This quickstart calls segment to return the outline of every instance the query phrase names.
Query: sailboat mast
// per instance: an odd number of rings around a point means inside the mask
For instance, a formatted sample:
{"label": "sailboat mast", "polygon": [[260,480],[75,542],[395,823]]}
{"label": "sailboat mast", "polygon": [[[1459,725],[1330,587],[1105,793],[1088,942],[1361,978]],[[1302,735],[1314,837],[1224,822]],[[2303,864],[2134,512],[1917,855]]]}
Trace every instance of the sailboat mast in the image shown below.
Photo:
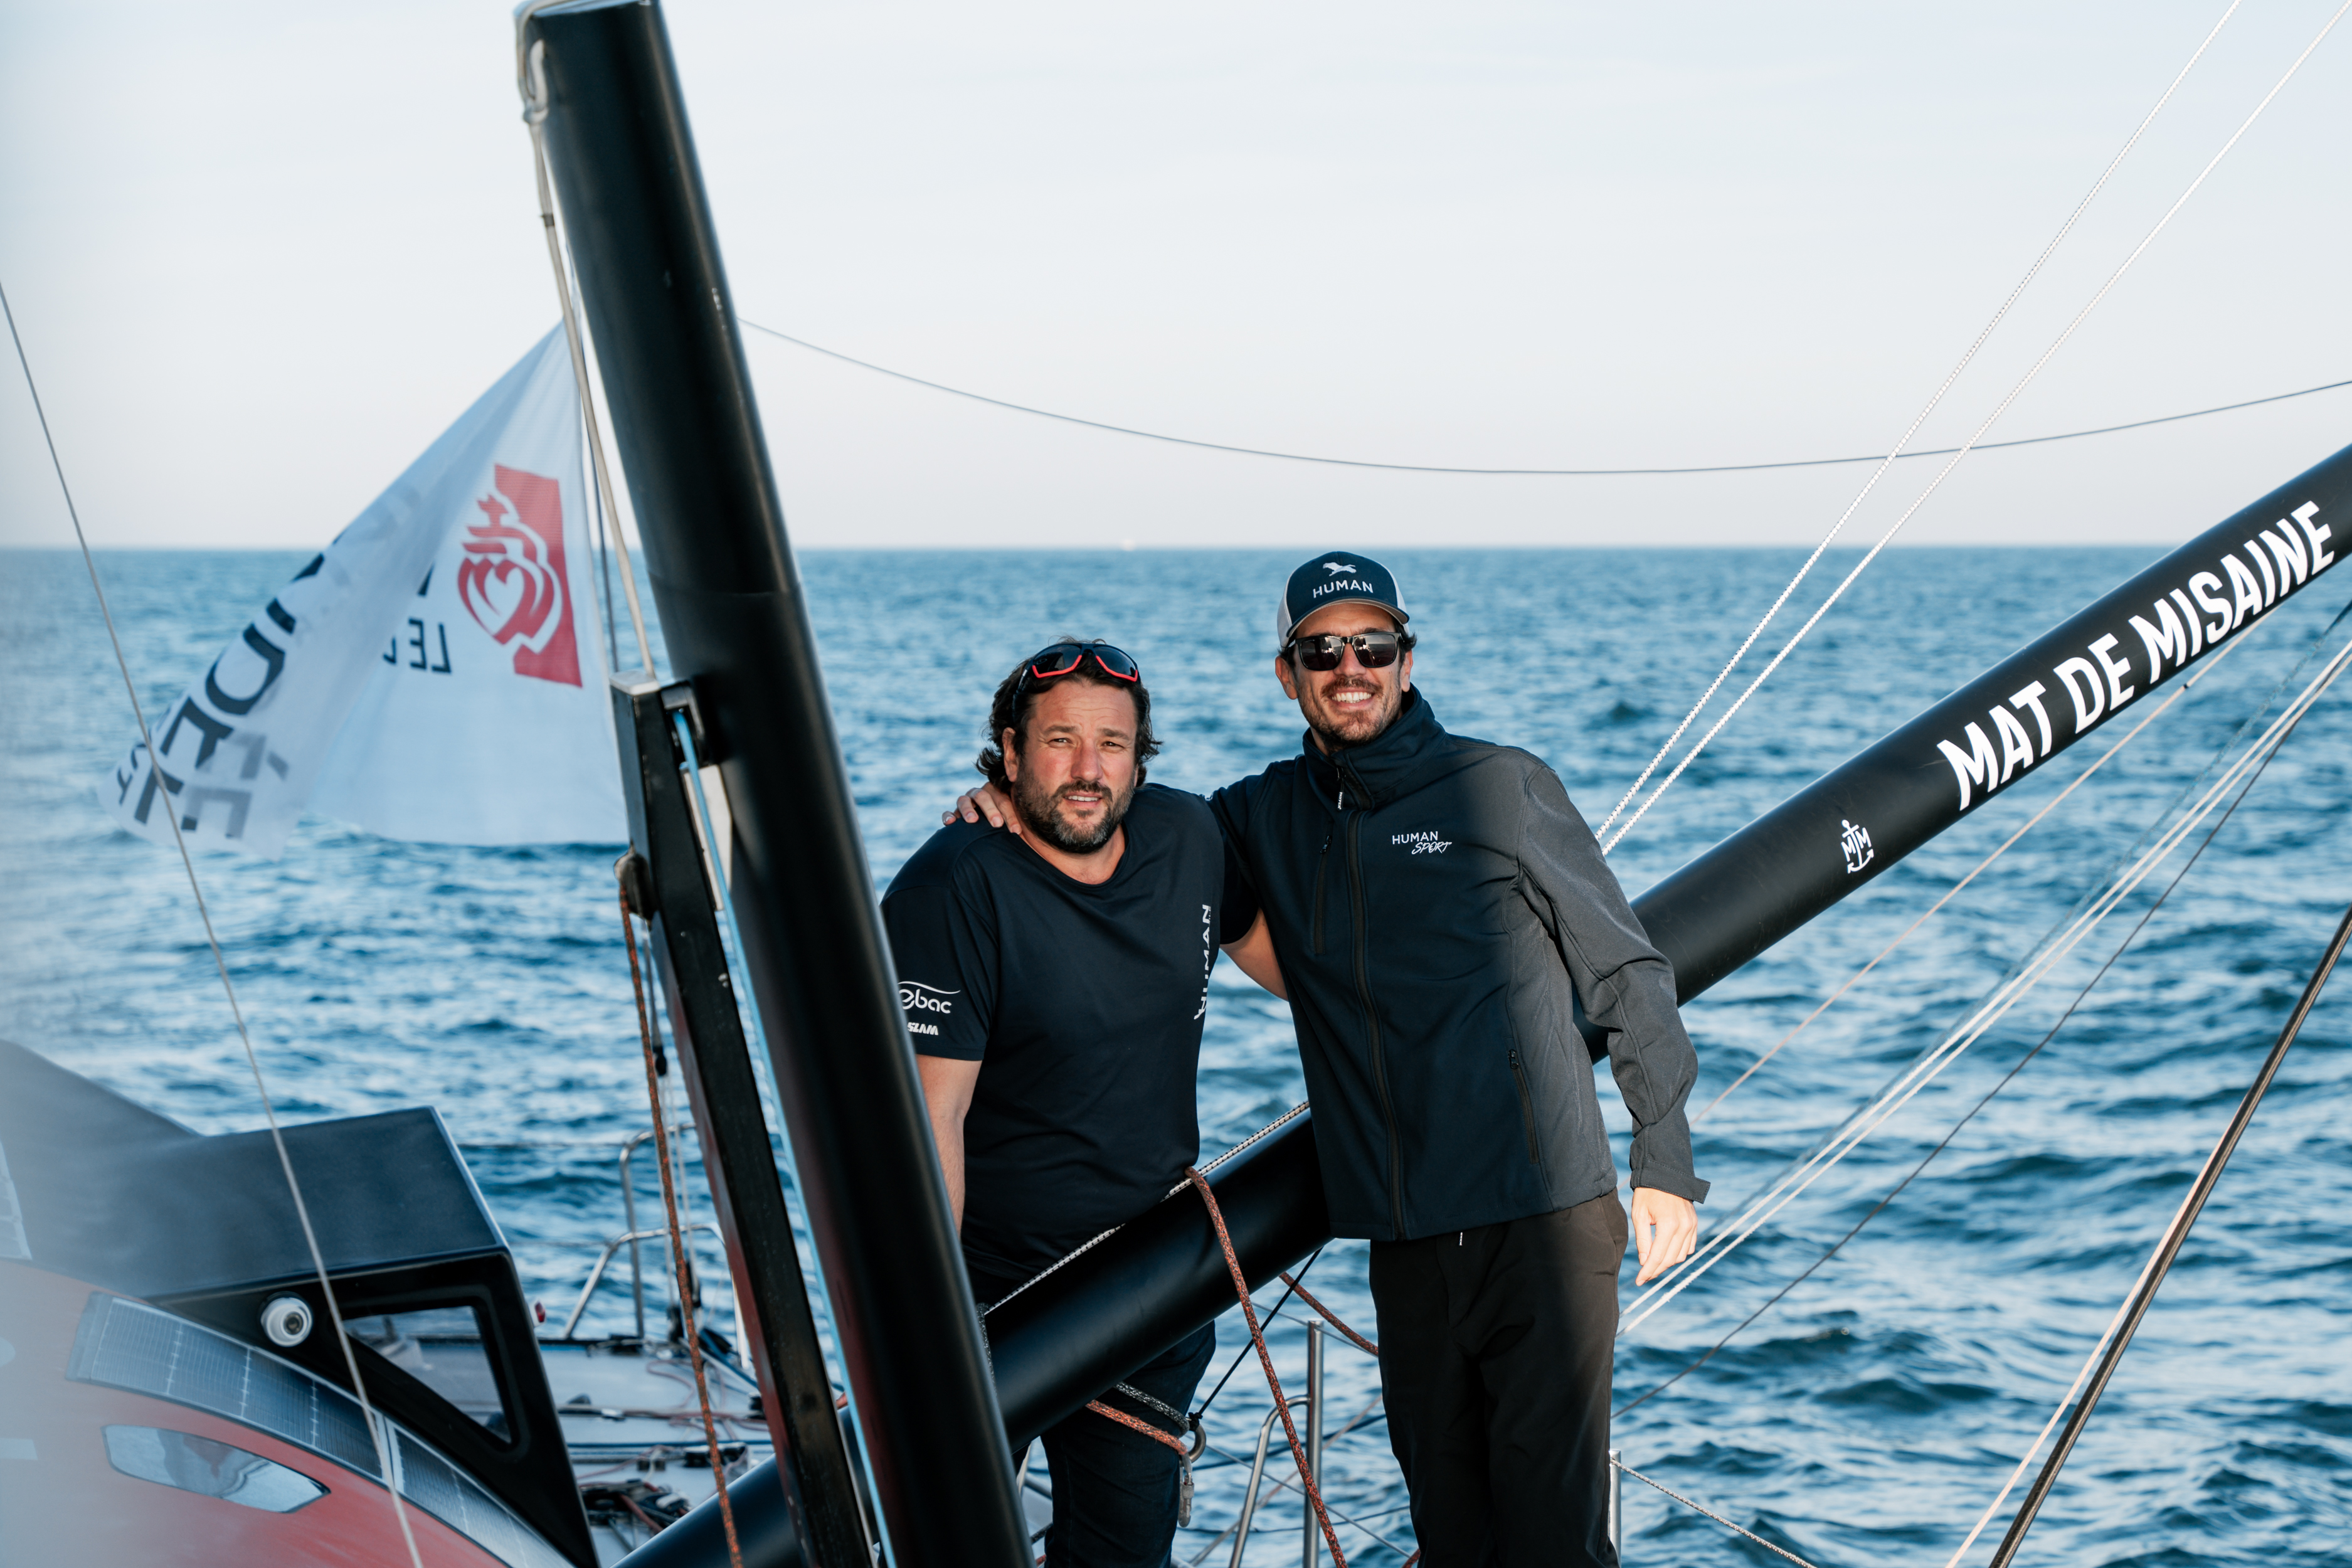
{"label": "sailboat mast", "polygon": [[672,671],[691,686],[709,762],[719,766],[733,818],[731,896],[893,1562],[902,1568],[1025,1568],[1030,1557],[1011,1461],[896,994],[895,979],[660,8],[619,0],[550,7],[532,17],[525,45],[544,41],[551,162]]}

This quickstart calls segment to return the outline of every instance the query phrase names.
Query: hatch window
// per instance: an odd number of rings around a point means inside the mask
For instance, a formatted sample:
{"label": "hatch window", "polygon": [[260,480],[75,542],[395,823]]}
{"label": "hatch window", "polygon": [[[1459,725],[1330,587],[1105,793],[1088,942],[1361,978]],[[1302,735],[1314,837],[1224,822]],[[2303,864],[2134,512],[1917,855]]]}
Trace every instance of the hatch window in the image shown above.
{"label": "hatch window", "polygon": [[106,1450],[112,1468],[127,1476],[264,1511],[290,1514],[326,1494],[329,1489],[289,1468],[231,1445],[175,1430],[111,1424],[102,1428]]}
{"label": "hatch window", "polygon": [[511,1428],[476,1308],[468,1306],[450,1306],[372,1315],[350,1321],[350,1335],[421,1382],[502,1441],[511,1440]]}

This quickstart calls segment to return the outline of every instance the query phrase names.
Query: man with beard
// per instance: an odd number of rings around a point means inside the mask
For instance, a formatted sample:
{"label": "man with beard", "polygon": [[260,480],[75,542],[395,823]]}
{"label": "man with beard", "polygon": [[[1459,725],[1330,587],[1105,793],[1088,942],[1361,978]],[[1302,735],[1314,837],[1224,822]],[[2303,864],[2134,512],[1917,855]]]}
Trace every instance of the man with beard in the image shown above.
{"label": "man with beard", "polygon": [[[1165,1195],[1198,1157],[1195,1082],[1210,972],[1221,945],[1255,978],[1277,984],[1265,928],[1205,802],[1143,781],[1155,751],[1148,694],[1134,659],[1108,643],[1062,641],[1024,660],[996,689],[979,767],[1024,826],[1016,836],[957,822],[936,833],[895,878],[882,904],[911,1037],[975,1300],[993,1303],[1101,1231],[1133,1218]],[[1045,1561],[1053,1568],[1162,1568],[1180,1511],[1178,1461],[1167,1446],[1084,1409],[1044,1434],[1055,1501]],[[1212,1324],[1135,1371],[1102,1401],[1181,1439],[1192,1394],[1216,1342]]]}
{"label": "man with beard", "polygon": [[[1643,1283],[1691,1256],[1705,1184],[1695,1175],[1684,1105],[1696,1077],[1696,1054],[1678,1017],[1672,966],[1652,945],[1557,774],[1528,752],[1448,734],[1412,683],[1414,639],[1392,574],[1360,552],[1330,552],[1292,572],[1277,603],[1276,676],[1308,725],[1301,753],[1216,793],[1211,804],[1262,905],[1297,1032],[1334,1233],[1369,1239],[1384,1398],[1426,1568],[1615,1563],[1604,1524],[1616,1285],[1629,1224],[1574,1008],[1608,1035],[1612,1069],[1632,1120],[1632,1221]],[[1507,637],[1495,638],[1496,679],[1541,681]],[[965,801],[1003,824],[1000,801]]]}

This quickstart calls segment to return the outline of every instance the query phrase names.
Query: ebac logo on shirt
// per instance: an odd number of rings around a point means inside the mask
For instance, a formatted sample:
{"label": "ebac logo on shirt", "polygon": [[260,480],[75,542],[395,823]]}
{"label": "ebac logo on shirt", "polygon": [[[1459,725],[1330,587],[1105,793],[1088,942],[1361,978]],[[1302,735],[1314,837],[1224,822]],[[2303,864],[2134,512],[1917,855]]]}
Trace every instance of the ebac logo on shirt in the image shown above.
{"label": "ebac logo on shirt", "polygon": [[946,1016],[951,1015],[953,1004],[950,999],[961,994],[957,991],[946,991],[908,981],[900,981],[898,996],[903,1010],[908,1016],[907,1026],[910,1033],[936,1036],[940,1033],[938,1024],[925,1022],[914,1016],[916,1013],[928,1012]]}

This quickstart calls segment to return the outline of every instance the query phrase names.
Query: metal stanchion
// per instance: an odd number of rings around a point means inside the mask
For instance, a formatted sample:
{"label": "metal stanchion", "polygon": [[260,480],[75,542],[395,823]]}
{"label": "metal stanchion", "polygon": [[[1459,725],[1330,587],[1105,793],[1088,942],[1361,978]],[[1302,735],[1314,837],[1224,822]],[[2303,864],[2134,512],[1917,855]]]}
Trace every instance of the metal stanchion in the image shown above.
{"label": "metal stanchion", "polygon": [[1624,1544],[1622,1448],[1612,1448],[1608,1451],[1607,1533],[1612,1547],[1622,1565],[1623,1561]]}
{"label": "metal stanchion", "polygon": [[[1307,1323],[1307,1430],[1306,1443],[1309,1476],[1318,1489],[1322,1479],[1324,1351],[1324,1325],[1318,1320]],[[1324,1548],[1312,1500],[1306,1502],[1303,1532],[1302,1568],[1314,1568]],[[1307,1489],[1301,1488],[1303,1499]]]}

